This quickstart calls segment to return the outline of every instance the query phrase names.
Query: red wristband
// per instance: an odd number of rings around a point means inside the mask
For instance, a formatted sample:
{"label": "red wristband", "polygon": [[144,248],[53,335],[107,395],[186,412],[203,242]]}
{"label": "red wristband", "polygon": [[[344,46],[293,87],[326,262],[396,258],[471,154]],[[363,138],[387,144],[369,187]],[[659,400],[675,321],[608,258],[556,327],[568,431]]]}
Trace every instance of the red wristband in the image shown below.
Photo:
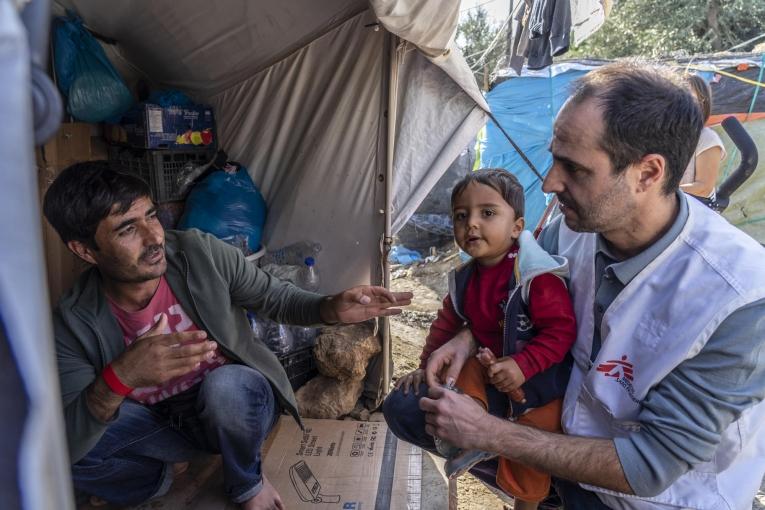
{"label": "red wristband", "polygon": [[109,363],[102,372],[102,377],[109,388],[115,393],[124,397],[129,395],[134,390],[122,382],[114,371],[112,366]]}

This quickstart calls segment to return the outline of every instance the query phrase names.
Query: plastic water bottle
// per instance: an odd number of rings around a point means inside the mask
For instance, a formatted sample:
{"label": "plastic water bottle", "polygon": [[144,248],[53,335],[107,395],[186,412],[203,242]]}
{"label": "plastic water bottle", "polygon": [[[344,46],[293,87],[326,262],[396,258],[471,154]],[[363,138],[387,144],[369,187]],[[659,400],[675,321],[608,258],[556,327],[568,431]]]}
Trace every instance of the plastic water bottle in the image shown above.
{"label": "plastic water bottle", "polygon": [[312,257],[315,261],[322,248],[321,244],[310,241],[300,241],[276,250],[270,251],[263,257],[262,265],[270,264],[283,265],[302,265],[306,257]]}
{"label": "plastic water bottle", "polygon": [[294,350],[294,338],[290,326],[279,323],[271,322],[267,330],[265,343],[275,354],[285,354]]}
{"label": "plastic water bottle", "polygon": [[[451,443],[434,435],[434,441],[436,449],[444,458],[451,459],[460,453],[460,449]],[[448,384],[444,384],[441,386],[445,389],[453,391],[457,393],[461,393],[463,392],[452,383]]]}
{"label": "plastic water bottle", "polygon": [[306,347],[313,346],[316,342],[317,332],[316,328],[300,326],[292,326],[292,330],[294,341],[294,349],[297,350]]}
{"label": "plastic water bottle", "polygon": [[262,341],[266,340],[267,329],[267,325],[266,320],[259,318],[253,313],[248,311],[247,316],[255,338]]}
{"label": "plastic water bottle", "polygon": [[304,289],[315,293],[319,288],[320,284],[319,277],[315,263],[315,259],[312,257],[306,257],[304,260],[304,265],[299,276],[299,286]]}

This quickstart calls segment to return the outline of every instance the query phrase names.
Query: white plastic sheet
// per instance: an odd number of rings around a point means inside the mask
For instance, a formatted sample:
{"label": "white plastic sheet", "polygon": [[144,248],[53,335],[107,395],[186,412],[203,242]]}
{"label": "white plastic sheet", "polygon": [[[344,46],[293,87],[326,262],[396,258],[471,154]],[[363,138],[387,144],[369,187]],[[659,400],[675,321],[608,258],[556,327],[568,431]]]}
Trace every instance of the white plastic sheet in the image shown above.
{"label": "white plastic sheet", "polygon": [[[0,0],[0,91],[0,110],[3,120],[0,124],[0,154],[3,160],[0,175],[0,275],[0,312],[10,347],[29,400],[18,463],[21,503],[25,509],[59,508],[63,510],[73,508],[69,466],[59,395],[59,385],[54,360],[54,352],[45,280],[39,201],[34,160],[29,51],[26,34],[12,1]],[[22,399],[21,395],[3,395],[3,398]]]}

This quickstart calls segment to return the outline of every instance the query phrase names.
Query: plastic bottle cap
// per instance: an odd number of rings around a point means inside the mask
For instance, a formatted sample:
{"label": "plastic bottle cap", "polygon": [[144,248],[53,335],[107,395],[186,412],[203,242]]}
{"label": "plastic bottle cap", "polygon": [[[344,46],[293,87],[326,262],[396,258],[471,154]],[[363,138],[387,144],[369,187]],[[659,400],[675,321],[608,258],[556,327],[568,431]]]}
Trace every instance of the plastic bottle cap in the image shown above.
{"label": "plastic bottle cap", "polygon": [[315,265],[315,259],[312,257],[306,257],[304,261],[304,262],[307,266],[311,267]]}

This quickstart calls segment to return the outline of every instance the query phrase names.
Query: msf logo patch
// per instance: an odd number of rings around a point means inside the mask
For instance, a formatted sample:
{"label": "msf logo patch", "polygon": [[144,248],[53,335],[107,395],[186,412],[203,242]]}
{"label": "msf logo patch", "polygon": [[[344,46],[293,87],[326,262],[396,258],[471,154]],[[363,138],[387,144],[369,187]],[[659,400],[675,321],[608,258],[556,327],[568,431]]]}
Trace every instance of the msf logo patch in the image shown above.
{"label": "msf logo patch", "polygon": [[612,378],[622,386],[627,391],[628,395],[633,402],[640,403],[635,397],[633,384],[635,367],[632,363],[628,361],[628,357],[624,355],[618,360],[609,360],[598,365],[596,370],[607,378]]}

